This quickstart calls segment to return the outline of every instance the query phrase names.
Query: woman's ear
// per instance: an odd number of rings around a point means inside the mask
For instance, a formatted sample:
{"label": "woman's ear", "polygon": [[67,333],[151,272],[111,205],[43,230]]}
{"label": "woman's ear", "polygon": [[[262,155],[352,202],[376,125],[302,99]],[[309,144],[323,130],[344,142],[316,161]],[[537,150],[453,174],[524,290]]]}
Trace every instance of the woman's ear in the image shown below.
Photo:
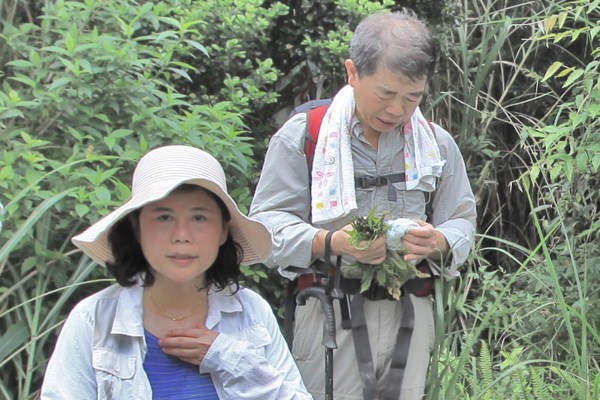
{"label": "woman's ear", "polygon": [[140,236],[139,217],[139,213],[135,212],[128,215],[128,218],[135,236],[137,242],[139,243],[140,241]]}
{"label": "woman's ear", "polygon": [[222,245],[226,242],[229,235],[229,223],[225,223],[223,227],[220,240],[220,245]]}

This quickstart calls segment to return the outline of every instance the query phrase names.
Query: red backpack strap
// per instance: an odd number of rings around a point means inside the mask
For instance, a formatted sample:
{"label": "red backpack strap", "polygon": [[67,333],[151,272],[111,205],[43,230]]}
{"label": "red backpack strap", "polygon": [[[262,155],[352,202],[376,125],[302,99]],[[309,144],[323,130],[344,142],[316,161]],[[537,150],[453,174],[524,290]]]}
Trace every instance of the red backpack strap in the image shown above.
{"label": "red backpack strap", "polygon": [[315,149],[321,124],[325,114],[328,108],[328,105],[323,105],[318,107],[310,109],[307,113],[307,128],[305,142],[305,152],[308,166],[310,171],[312,168],[312,163],[314,156]]}
{"label": "red backpack strap", "polygon": [[427,119],[428,120],[426,120],[430,128],[434,135],[435,137],[435,130],[434,126],[431,121]]}

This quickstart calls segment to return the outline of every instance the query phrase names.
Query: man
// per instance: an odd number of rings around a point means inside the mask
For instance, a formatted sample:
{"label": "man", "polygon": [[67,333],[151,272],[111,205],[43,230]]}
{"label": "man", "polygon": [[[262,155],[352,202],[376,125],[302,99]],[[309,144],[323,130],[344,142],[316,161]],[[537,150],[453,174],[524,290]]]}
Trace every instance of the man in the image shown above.
{"label": "man", "polygon": [[[424,119],[418,108],[434,65],[434,44],[430,31],[412,12],[397,12],[370,15],[359,24],[350,43],[350,58],[344,62],[349,84],[337,93],[322,122],[311,174],[304,152],[304,135],[307,125],[307,113],[300,113],[289,119],[271,140],[249,214],[267,225],[272,232],[273,250],[266,264],[291,279],[325,256],[327,238],[329,255],[341,256],[344,264],[355,262],[374,265],[382,263],[386,257],[386,238],[382,236],[365,249],[350,245],[351,220],[356,216],[366,216],[374,208],[377,215],[392,219],[401,217],[413,220],[420,227],[410,229],[403,239],[405,250],[404,259],[422,265],[424,259],[434,275],[442,274],[449,279],[457,276],[457,267],[467,259],[473,237],[476,215],[474,198],[459,149],[448,132]],[[356,331],[342,328],[343,319],[336,305],[336,338],[338,347],[334,352],[334,396],[335,400],[384,399],[416,400],[422,398],[434,335],[432,303],[431,296],[418,297],[406,290],[400,302],[385,295],[385,290],[360,294],[352,293],[352,322],[355,318],[354,300],[360,295],[359,311],[364,314],[368,333],[355,348]],[[296,307],[293,352],[308,390],[317,400],[325,397],[326,377],[324,371],[325,353],[321,344],[323,319],[318,300],[311,297],[305,306]],[[401,329],[403,310],[414,311],[414,329],[409,338],[406,366],[399,372],[391,365],[403,364],[395,358],[402,350]],[[368,359],[364,360],[365,347],[369,350]]]}

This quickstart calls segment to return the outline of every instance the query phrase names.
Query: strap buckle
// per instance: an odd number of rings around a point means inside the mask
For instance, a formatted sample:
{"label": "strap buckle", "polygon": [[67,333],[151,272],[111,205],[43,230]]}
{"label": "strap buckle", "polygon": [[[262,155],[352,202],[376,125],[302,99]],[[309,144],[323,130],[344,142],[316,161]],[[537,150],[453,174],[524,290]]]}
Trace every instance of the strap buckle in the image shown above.
{"label": "strap buckle", "polygon": [[355,186],[362,188],[367,188],[375,186],[380,186],[387,185],[388,181],[387,177],[383,176],[376,176],[364,175],[366,176],[355,177]]}

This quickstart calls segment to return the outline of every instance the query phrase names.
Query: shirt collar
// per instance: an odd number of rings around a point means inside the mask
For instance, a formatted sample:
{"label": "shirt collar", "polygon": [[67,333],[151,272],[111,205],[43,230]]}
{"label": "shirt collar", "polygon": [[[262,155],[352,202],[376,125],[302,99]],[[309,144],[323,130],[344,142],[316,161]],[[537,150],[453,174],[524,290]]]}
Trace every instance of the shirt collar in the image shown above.
{"label": "shirt collar", "polygon": [[362,136],[364,131],[361,125],[360,121],[355,113],[352,118],[352,119],[350,127],[350,132],[357,138],[361,137]]}
{"label": "shirt collar", "polygon": [[[237,296],[234,295],[233,291],[233,287],[230,285],[219,291],[212,286],[209,292],[209,309],[206,323],[206,327],[210,329],[217,325],[222,320],[222,314],[229,313],[240,313],[243,311],[243,307]],[[241,286],[239,290],[243,290]]]}
{"label": "shirt collar", "polygon": [[120,292],[114,318],[111,334],[121,334],[129,336],[144,336],[143,317],[143,288],[141,285],[141,281],[138,277],[138,282],[132,286],[123,288]]}
{"label": "shirt collar", "polygon": [[[141,278],[138,277],[138,282],[131,287],[123,288],[120,292],[111,334],[121,334],[129,336],[144,336],[143,315],[143,290]],[[210,329],[217,325],[221,321],[223,313],[241,313],[243,310],[243,306],[233,292],[233,287],[230,285],[221,290],[211,287],[209,293],[209,309],[206,323],[206,327]]]}

